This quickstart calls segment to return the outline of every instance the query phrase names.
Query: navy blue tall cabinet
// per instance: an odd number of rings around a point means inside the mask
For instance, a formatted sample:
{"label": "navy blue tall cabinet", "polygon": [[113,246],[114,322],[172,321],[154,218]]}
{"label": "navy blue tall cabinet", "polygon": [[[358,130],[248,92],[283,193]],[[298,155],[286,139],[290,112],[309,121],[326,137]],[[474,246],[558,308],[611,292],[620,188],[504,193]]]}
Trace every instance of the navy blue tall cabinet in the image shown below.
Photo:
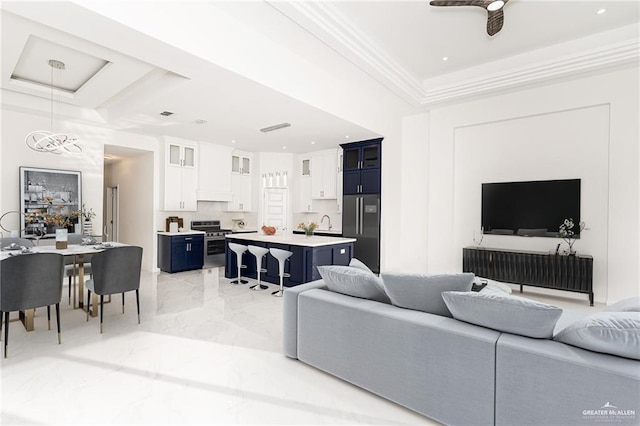
{"label": "navy blue tall cabinet", "polygon": [[374,272],[380,272],[381,175],[381,146],[382,138],[375,139],[340,145],[343,149],[343,208],[342,221],[343,237],[357,238],[354,247],[354,256],[363,262]]}

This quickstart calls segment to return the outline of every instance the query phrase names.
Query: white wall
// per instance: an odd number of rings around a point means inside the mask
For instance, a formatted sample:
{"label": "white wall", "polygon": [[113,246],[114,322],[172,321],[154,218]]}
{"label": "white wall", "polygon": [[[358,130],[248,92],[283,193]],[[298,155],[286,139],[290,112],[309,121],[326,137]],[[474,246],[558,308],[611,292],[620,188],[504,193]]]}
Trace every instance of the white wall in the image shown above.
{"label": "white wall", "polygon": [[[576,244],[577,251],[594,255],[595,274],[594,287],[596,301],[612,302],[638,293],[638,152],[639,81],[637,68],[627,68],[596,75],[512,92],[431,110],[429,141],[429,225],[425,238],[428,245],[428,270],[433,271],[460,271],[462,246],[471,245],[474,227],[479,231],[480,185],[483,181],[545,179],[570,177],[583,179],[582,216],[591,229]],[[547,250],[555,247],[555,239],[490,236],[482,244],[489,247]]]}
{"label": "white wall", "polygon": [[[607,265],[608,191],[609,109],[608,105],[595,106],[463,127],[455,130],[454,151],[454,216],[453,243],[456,248],[473,244],[473,235],[480,237],[481,183],[581,178],[581,220],[585,221],[590,230],[584,232],[574,246],[578,253],[591,255],[597,260],[594,264],[594,293],[599,300],[606,300]],[[540,237],[526,238],[517,236],[485,235],[483,242],[484,247],[504,247],[552,252],[561,239]],[[460,250],[457,254],[456,264],[462,264],[462,255]]]}
{"label": "white wall", "polygon": [[101,229],[102,219],[103,141],[107,134],[98,129],[73,123],[55,121],[54,130],[67,133],[78,138],[79,142],[83,149],[82,153],[77,155],[60,155],[48,153],[39,153],[28,148],[25,142],[25,136],[32,131],[42,129],[49,130],[51,125],[50,118],[43,117],[2,109],[2,123],[0,145],[0,159],[2,173],[1,177],[0,192],[2,211],[20,210],[19,173],[19,166],[80,171],[82,180],[82,202],[88,208],[92,208],[97,214],[93,222],[96,229]]}
{"label": "white wall", "polygon": [[144,154],[125,158],[109,166],[109,171],[105,177],[105,186],[118,187],[119,205],[119,241],[125,243],[143,247],[143,258],[142,263],[143,269],[155,271],[157,254],[154,220],[156,213],[154,206],[153,191],[155,177],[154,166],[154,152],[145,152]]}
{"label": "white wall", "polygon": [[[104,145],[114,145],[133,148],[150,153],[153,157],[150,161],[151,168],[146,167],[141,172],[146,174],[140,177],[140,183],[150,179],[143,200],[136,201],[137,208],[150,224],[155,224],[159,186],[158,180],[153,178],[156,169],[158,142],[156,138],[112,130],[101,127],[60,120],[56,120],[54,124],[56,129],[77,137],[84,151],[79,155],[61,155],[38,153],[29,149],[24,142],[25,135],[35,129],[50,129],[50,119],[44,117],[3,108],[1,112],[2,122],[0,145],[1,182],[0,187],[0,204],[4,210],[19,210],[19,167],[23,166],[73,170],[82,172],[82,200],[87,208],[93,208],[97,215],[93,222],[94,229],[98,231],[103,229],[104,153]],[[129,233],[132,243],[150,238],[149,231],[142,228],[135,228]],[[147,254],[155,256],[155,244],[143,246]],[[154,215],[150,218],[147,217],[149,210]],[[127,207],[121,201],[121,209]],[[138,222],[136,217],[132,222]],[[151,225],[151,232],[155,228]]]}

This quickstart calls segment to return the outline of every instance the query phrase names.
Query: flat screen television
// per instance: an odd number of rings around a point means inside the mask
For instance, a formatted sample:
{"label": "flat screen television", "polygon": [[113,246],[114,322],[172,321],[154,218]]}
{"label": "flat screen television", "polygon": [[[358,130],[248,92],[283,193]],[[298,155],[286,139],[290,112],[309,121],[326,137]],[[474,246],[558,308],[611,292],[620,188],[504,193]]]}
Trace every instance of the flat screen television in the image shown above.
{"label": "flat screen television", "polygon": [[566,218],[572,218],[575,224],[574,231],[578,232],[580,219],[581,179],[530,181],[519,182],[487,183],[482,184],[482,213],[481,224],[484,234],[556,237],[560,226]]}

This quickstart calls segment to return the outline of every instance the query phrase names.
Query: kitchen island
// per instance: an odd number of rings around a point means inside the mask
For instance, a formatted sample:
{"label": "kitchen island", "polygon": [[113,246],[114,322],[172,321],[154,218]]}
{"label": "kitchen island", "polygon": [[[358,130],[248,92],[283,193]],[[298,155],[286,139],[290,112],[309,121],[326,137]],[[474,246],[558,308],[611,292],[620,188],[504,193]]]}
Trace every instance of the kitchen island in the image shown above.
{"label": "kitchen island", "polygon": [[[284,285],[289,287],[320,279],[316,266],[327,265],[348,265],[353,255],[353,246],[356,238],[349,238],[299,235],[295,234],[285,234],[267,235],[260,233],[253,233],[249,234],[228,234],[225,239],[225,277],[234,279],[237,275],[237,261],[235,253],[229,249],[228,244],[232,242],[245,245],[253,245],[268,248],[276,248],[291,251],[293,254],[285,265],[285,272],[291,275],[284,280]],[[278,261],[268,253],[261,267],[267,270],[260,275],[263,281],[275,284],[279,284],[278,267]],[[255,257],[247,251],[242,258],[242,264],[248,266],[242,269],[242,276],[257,279],[257,267]]]}

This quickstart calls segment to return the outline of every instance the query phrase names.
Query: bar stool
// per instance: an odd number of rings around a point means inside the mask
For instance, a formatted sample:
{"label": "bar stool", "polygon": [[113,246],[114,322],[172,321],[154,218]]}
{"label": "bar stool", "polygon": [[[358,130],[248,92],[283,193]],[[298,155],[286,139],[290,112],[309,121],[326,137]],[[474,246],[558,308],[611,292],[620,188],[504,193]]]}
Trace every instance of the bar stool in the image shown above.
{"label": "bar stool", "polygon": [[247,266],[242,264],[242,258],[243,254],[248,250],[247,246],[235,243],[229,243],[229,248],[236,254],[237,264],[237,279],[230,282],[232,284],[237,284],[235,285],[243,284],[247,284],[249,281],[241,279],[241,268],[245,268]]}
{"label": "bar stool", "polygon": [[280,285],[280,289],[272,293],[272,295],[278,297],[282,297],[284,290],[283,285],[283,281],[285,277],[290,277],[290,274],[284,272],[285,265],[285,261],[294,254],[290,251],[275,248],[271,248],[269,251],[272,256],[278,260],[279,270]]}
{"label": "bar stool", "polygon": [[256,266],[258,283],[248,288],[252,290],[257,291],[264,290],[268,288],[268,286],[261,283],[261,272],[265,272],[268,271],[264,268],[262,268],[262,263],[264,258],[269,251],[269,249],[262,247],[252,245],[248,245],[248,250],[251,254],[255,256],[256,260]]}

